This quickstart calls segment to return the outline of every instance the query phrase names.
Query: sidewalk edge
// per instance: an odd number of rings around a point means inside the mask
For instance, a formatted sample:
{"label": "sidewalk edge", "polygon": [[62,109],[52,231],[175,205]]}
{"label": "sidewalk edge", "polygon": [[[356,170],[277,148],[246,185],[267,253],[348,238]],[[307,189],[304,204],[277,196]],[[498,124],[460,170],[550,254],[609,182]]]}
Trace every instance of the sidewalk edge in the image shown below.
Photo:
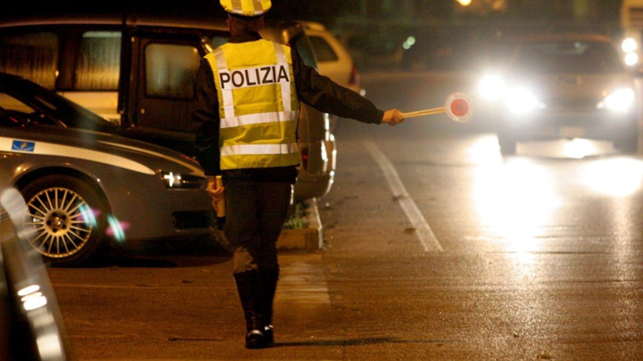
{"label": "sidewalk edge", "polygon": [[321,249],[323,246],[323,232],[322,225],[318,210],[317,199],[313,198],[308,200],[304,201],[306,208],[306,218],[309,224],[307,228],[296,230],[282,230],[282,231],[277,243],[277,248],[287,250],[301,250],[312,251]]}

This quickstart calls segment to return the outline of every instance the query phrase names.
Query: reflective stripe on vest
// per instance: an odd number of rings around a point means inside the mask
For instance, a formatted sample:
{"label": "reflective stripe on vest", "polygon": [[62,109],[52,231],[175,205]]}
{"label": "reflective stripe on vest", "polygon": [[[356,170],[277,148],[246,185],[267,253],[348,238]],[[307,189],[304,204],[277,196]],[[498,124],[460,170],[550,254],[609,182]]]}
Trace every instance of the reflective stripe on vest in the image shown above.
{"label": "reflective stripe on vest", "polygon": [[295,90],[290,49],[282,45],[263,40],[253,42],[234,44],[225,44],[206,56],[213,70],[219,101],[221,161],[221,169],[277,167],[300,164],[300,154],[297,146],[296,135],[299,105]]}
{"label": "reflective stripe on vest", "polygon": [[221,148],[221,155],[224,156],[242,155],[265,154],[267,155],[272,154],[277,154],[290,153],[297,152],[298,148],[296,142],[291,144],[253,144],[239,145],[225,146]]}
{"label": "reflective stripe on vest", "polygon": [[220,0],[220,4],[227,12],[244,16],[256,16],[261,15],[267,12],[271,7],[271,2],[268,0]]}

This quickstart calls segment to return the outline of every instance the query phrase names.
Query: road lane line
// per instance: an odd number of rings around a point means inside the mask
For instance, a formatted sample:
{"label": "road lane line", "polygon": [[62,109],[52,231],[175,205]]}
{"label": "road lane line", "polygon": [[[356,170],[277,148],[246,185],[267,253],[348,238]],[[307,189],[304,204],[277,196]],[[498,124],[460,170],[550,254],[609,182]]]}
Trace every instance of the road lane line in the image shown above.
{"label": "road lane line", "polygon": [[366,139],[363,143],[377,163],[384,174],[394,196],[399,202],[416,231],[416,233],[426,252],[444,252],[443,248],[435,236],[428,223],[420,211],[412,198],[408,193],[395,168],[385,154],[377,147],[375,143]]}

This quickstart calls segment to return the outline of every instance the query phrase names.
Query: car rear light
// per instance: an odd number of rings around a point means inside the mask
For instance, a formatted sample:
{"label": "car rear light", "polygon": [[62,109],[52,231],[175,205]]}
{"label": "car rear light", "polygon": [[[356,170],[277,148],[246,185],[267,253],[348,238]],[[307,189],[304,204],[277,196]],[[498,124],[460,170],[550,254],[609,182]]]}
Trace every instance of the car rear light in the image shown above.
{"label": "car rear light", "polygon": [[302,161],[302,165],[303,169],[307,171],[308,170],[308,166],[309,152],[307,147],[303,147],[301,150]]}
{"label": "car rear light", "polygon": [[360,77],[359,73],[355,64],[353,62],[353,64],[349,80],[349,83],[350,85],[359,86]]}
{"label": "car rear light", "polygon": [[191,163],[198,164],[200,163],[195,159],[186,155],[182,154],[181,153],[181,157],[191,162]]}

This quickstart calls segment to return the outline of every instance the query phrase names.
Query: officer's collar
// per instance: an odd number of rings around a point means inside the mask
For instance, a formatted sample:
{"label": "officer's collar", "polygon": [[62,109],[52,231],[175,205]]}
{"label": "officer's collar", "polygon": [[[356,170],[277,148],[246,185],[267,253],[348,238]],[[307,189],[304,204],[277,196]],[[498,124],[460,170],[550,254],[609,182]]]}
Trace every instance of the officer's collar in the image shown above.
{"label": "officer's collar", "polygon": [[257,32],[242,32],[244,33],[239,33],[234,35],[230,37],[229,42],[232,43],[238,43],[254,41],[262,39],[261,35]]}

